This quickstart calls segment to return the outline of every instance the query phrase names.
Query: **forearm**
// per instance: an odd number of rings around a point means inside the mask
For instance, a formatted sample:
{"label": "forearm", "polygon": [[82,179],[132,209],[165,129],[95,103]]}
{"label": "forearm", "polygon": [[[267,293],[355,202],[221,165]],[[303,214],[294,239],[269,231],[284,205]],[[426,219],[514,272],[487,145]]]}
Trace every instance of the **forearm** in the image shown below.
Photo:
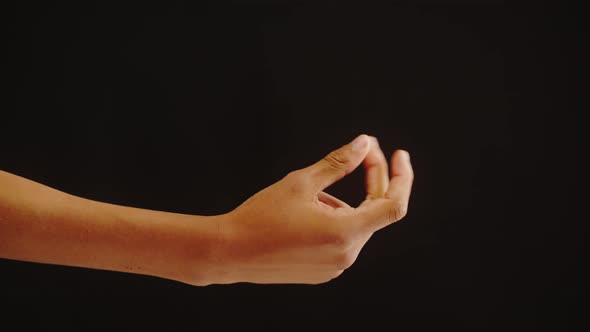
{"label": "forearm", "polygon": [[5,172],[0,171],[0,257],[12,259],[110,270],[153,275],[193,283],[208,283],[215,265],[217,244],[219,239],[218,218],[171,213],[127,207],[98,202],[70,195],[48,187]]}

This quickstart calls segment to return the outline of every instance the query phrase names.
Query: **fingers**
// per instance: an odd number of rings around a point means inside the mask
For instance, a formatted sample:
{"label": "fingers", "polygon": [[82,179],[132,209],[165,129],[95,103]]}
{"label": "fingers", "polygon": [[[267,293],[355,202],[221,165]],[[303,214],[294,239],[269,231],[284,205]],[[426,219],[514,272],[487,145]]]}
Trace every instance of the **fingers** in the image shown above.
{"label": "fingers", "polygon": [[336,208],[350,208],[350,206],[346,203],[335,197],[323,191],[318,194],[318,197],[319,201],[331,207]]}
{"label": "fingers", "polygon": [[378,140],[374,137],[370,137],[370,147],[367,155],[363,162],[363,164],[366,170],[366,181],[367,199],[373,199],[383,197],[389,185],[388,165],[384,155],[379,145]]}
{"label": "fingers", "polygon": [[357,210],[368,225],[369,230],[373,232],[401,219],[405,216],[407,211],[414,177],[409,155],[406,151],[398,150],[393,154],[391,162],[391,178],[388,189],[383,198],[365,201]]}
{"label": "fingers", "polygon": [[409,152],[402,150],[397,150],[393,155],[391,161],[391,180],[385,196],[388,198],[395,200],[401,200],[407,203],[409,201],[414,175],[412,166],[410,160]]}
{"label": "fingers", "polygon": [[345,145],[338,149],[331,152],[321,160],[303,170],[310,176],[314,192],[318,193],[339,180],[359,166],[368,153],[369,147],[369,136],[363,134],[359,136],[349,144]]}

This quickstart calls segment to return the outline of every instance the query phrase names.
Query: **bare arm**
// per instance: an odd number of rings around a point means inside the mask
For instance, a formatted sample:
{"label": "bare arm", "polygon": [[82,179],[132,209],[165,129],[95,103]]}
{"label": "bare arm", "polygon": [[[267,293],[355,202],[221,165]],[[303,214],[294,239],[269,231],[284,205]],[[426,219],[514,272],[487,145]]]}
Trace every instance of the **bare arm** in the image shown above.
{"label": "bare arm", "polygon": [[213,253],[218,236],[217,217],[194,216],[127,207],[98,202],[74,196],[0,170],[0,257],[19,260],[139,273],[180,280],[191,274],[195,281],[205,278],[213,260]]}
{"label": "bare arm", "polygon": [[[353,142],[335,150],[313,165],[290,173],[286,177],[256,194],[230,213],[218,216],[204,217],[134,208],[98,202],[70,195],[12,174],[0,171],[0,258],[120,271],[158,276],[196,285],[243,282],[264,283],[322,283],[337,277],[355,261],[361,249],[375,231],[405,217],[414,174],[406,151],[397,151],[392,155],[390,168],[375,138],[361,135]],[[362,163],[366,170],[367,198],[359,207],[354,208],[322,190],[347,175]]]}

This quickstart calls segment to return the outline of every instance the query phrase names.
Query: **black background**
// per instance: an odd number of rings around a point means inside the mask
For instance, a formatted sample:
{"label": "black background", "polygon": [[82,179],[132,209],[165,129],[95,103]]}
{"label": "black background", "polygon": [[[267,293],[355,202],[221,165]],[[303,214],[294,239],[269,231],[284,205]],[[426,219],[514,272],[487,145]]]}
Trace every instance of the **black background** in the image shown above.
{"label": "black background", "polygon": [[[485,330],[573,330],[588,297],[583,290],[582,256],[585,234],[578,228],[584,221],[574,215],[576,169],[575,116],[570,101],[571,25],[567,8],[550,6],[515,8],[496,2],[363,2],[336,5],[318,1],[197,1],[189,3],[166,2],[159,5],[108,5],[98,2],[17,6],[13,27],[15,45],[4,50],[13,59],[4,66],[17,72],[10,80],[14,105],[0,110],[0,168],[76,195],[112,203],[184,213],[211,215],[230,211],[253,194],[283,177],[290,171],[306,166],[363,132],[378,137],[387,154],[398,148],[410,150],[416,176],[409,214],[404,220],[374,234],[354,265],[338,279],[320,286],[235,284],[223,286],[195,287],[153,277],[4,260],[0,261],[2,303],[11,309],[0,315],[20,317],[19,323],[46,329],[74,329],[109,328],[178,330],[247,329],[254,328],[315,330],[319,327],[398,330],[454,329]],[[328,191],[354,205],[363,199],[363,170],[358,170]]]}

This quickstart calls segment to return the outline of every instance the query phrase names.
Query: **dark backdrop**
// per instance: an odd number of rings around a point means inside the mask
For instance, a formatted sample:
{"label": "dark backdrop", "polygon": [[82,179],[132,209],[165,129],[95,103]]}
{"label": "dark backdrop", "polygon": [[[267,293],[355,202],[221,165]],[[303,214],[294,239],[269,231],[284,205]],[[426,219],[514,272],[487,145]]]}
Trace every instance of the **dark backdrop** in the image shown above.
{"label": "dark backdrop", "polygon": [[[206,215],[224,213],[294,169],[304,167],[363,132],[377,136],[388,154],[398,147],[411,151],[416,178],[408,217],[374,235],[353,266],[339,278],[321,286],[241,284],[200,288],[145,276],[0,260],[2,303],[12,309],[1,314],[6,317],[24,315],[20,323],[50,330],[124,327],[130,329],[195,330],[269,328],[343,328],[400,330],[463,328],[471,330],[569,330],[583,310],[576,303],[589,300],[582,288],[581,252],[585,235],[576,227],[583,222],[573,215],[576,152],[574,118],[569,99],[570,44],[568,13],[565,8],[545,7],[513,8],[494,2],[369,3],[328,5],[317,1],[197,1],[156,5],[107,5],[101,2],[17,6],[14,25],[15,45],[4,50],[12,59],[4,67],[16,70],[15,78],[9,78],[14,106],[2,107],[0,125],[0,168],[76,195],[114,203],[161,210]],[[328,191],[355,205],[363,199],[363,173],[359,170]]]}

